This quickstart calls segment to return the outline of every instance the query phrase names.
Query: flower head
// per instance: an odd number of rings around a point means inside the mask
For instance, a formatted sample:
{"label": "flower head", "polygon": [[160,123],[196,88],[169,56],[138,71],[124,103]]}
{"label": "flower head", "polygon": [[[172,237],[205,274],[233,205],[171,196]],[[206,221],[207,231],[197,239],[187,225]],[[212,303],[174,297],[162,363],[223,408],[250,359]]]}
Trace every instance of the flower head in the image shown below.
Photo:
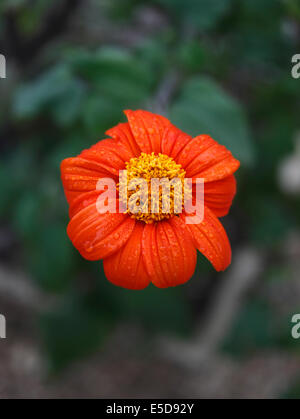
{"label": "flower head", "polygon": [[[206,134],[193,138],[178,129],[163,117],[143,110],[133,111],[128,110],[124,112],[128,119],[128,123],[122,123],[107,131],[108,138],[101,141],[76,157],[65,159],[61,165],[62,182],[69,205],[70,222],[67,229],[69,237],[82,256],[89,260],[103,260],[105,274],[112,283],[130,289],[143,289],[151,282],[161,288],[182,284],[189,280],[195,271],[197,249],[211,262],[217,271],[225,270],[231,262],[231,247],[226,233],[218,218],[227,215],[236,191],[236,182],[233,173],[238,169],[240,164],[224,146],[220,145]],[[101,199],[106,200],[105,188],[97,188],[99,180],[114,179],[116,186],[117,211],[113,213],[109,212],[99,212],[97,204]],[[188,214],[184,202],[199,200],[194,188],[198,178],[204,182],[204,214],[192,224],[187,223]],[[155,179],[162,182],[158,187],[155,201],[152,187]],[[170,189],[163,189],[164,181],[170,182]],[[139,211],[134,211],[132,205],[139,204]],[[126,172],[126,179],[119,177],[122,171]],[[120,210],[121,205],[126,207],[125,211]],[[187,183],[187,179],[191,179],[191,186]],[[169,204],[165,208],[166,197]]]}

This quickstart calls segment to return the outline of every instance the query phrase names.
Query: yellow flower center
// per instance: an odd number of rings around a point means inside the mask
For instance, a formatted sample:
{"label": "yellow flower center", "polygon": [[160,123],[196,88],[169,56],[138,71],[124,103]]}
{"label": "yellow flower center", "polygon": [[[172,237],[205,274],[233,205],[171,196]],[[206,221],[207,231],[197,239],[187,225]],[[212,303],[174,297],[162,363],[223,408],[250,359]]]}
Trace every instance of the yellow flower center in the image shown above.
{"label": "yellow flower center", "polygon": [[[184,181],[185,173],[180,164],[178,164],[170,157],[160,153],[157,155],[152,152],[151,154],[143,153],[138,157],[130,159],[126,164],[127,178],[120,179],[119,190],[127,191],[127,212],[132,218],[149,223],[157,222],[177,214],[181,213],[184,203]],[[138,210],[133,211],[133,204],[139,206]],[[120,200],[124,203],[123,195],[120,193]]]}

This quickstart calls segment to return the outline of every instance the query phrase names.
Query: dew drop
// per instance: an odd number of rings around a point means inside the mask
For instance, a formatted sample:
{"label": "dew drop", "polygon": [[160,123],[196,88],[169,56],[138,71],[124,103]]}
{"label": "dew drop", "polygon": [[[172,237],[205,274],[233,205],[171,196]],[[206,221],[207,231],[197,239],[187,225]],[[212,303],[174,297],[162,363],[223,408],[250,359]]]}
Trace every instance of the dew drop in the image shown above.
{"label": "dew drop", "polygon": [[84,248],[87,253],[91,253],[94,249],[94,248],[91,242],[87,241],[89,242],[85,242],[84,244]]}

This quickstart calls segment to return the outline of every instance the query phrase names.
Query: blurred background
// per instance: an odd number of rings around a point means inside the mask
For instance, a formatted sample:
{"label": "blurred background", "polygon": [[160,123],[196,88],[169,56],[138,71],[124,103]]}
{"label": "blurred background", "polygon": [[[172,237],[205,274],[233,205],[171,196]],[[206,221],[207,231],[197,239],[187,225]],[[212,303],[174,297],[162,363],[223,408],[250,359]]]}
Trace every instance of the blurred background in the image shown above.
{"label": "blurred background", "polygon": [[[298,398],[300,394],[300,342],[291,337],[292,315],[300,312],[300,81],[291,77],[291,57],[300,51],[300,0],[2,0],[0,6],[0,51],[7,59],[7,78],[0,80],[0,311],[7,318],[7,340],[0,339],[0,397],[79,397]],[[59,166],[62,159],[75,155],[104,137],[104,131],[124,119],[122,111],[127,108],[149,110],[168,116],[175,125],[192,135],[207,133],[230,149],[241,162],[238,178],[238,193],[229,216],[222,219],[233,246],[233,263],[225,273],[216,273],[203,256],[199,256],[196,274],[187,284],[173,289],[160,290],[151,286],[140,292],[129,291],[113,286],[105,279],[101,262],[86,262],[73,248],[67,237],[68,210],[60,180]]]}

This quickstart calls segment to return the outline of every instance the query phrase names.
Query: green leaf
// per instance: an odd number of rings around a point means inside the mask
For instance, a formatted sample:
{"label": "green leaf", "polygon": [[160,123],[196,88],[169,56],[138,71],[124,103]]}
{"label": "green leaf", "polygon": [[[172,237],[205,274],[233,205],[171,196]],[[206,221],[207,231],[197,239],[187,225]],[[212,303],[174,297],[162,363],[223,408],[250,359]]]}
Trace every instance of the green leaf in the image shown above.
{"label": "green leaf", "polygon": [[[105,90],[107,81],[110,85],[113,80],[131,82],[131,83],[135,82],[137,88],[149,89],[151,86],[155,77],[150,70],[148,66],[141,61],[135,58],[135,56],[122,49],[116,48],[102,48],[94,53],[90,53],[85,51],[79,51],[71,53],[68,60],[74,72],[90,82],[94,83]],[[116,85],[115,91],[118,90]]]}
{"label": "green leaf", "polygon": [[254,160],[254,149],[245,115],[243,109],[233,98],[228,95],[213,81],[204,77],[195,77],[185,83],[179,96],[170,110],[170,116],[173,123],[186,132],[194,136],[201,134],[207,134],[213,137],[217,141],[227,147],[233,154],[237,158],[246,166],[251,165]]}
{"label": "green leaf", "polygon": [[120,120],[123,109],[141,107],[148,97],[151,92],[156,76],[151,69],[151,65],[139,60],[133,55],[122,49],[110,48],[103,48],[93,54],[85,51],[74,51],[69,54],[68,62],[74,73],[86,82],[89,87],[89,93],[87,98],[82,106],[81,119],[92,135],[99,135]]}
{"label": "green leaf", "polygon": [[207,52],[203,46],[199,42],[195,41],[191,41],[189,42],[184,42],[182,46],[180,47],[179,52],[179,62],[189,71],[199,71],[207,60]]}
{"label": "green leaf", "polygon": [[175,15],[180,21],[184,18],[190,23],[196,26],[202,30],[206,30],[211,28],[218,23],[218,22],[225,14],[229,9],[231,5],[231,0],[162,0],[158,0],[159,3],[169,9],[171,13]]}
{"label": "green leaf", "polygon": [[80,110],[85,91],[85,88],[81,81],[74,78],[66,65],[58,65],[40,76],[40,77],[31,82],[21,85],[16,92],[13,105],[13,112],[17,118],[32,118],[44,112],[52,115],[61,125],[68,124],[74,121]]}
{"label": "green leaf", "polygon": [[158,36],[153,39],[147,39],[137,47],[136,52],[136,59],[144,64],[148,71],[152,72],[152,78],[155,74],[155,81],[161,76],[163,76],[165,71],[168,69],[169,63],[168,44],[167,40],[162,40],[161,36]]}
{"label": "green leaf", "polygon": [[[100,135],[104,136],[104,132],[109,128],[115,125],[119,122],[122,117],[123,106],[120,106],[120,103],[116,103],[109,98],[105,98],[100,94],[94,94],[89,97],[87,101],[81,117],[85,127],[88,129],[91,134],[99,136]],[[97,139],[101,140],[101,137]]]}
{"label": "green leaf", "polygon": [[82,109],[82,103],[84,102],[86,90],[84,85],[78,81],[73,80],[73,81],[69,83],[69,88],[65,90],[64,94],[57,98],[55,102],[55,106],[51,107],[51,114],[56,122],[63,127],[66,126],[71,126],[74,121],[79,117]]}

